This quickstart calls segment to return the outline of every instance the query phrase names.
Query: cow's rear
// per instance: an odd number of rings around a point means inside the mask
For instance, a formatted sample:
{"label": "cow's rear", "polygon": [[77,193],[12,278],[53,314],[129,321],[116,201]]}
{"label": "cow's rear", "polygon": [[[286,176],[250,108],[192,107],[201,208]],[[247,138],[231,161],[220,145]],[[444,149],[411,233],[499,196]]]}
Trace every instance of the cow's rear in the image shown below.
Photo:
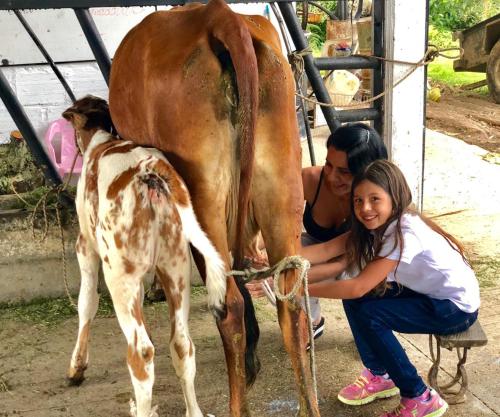
{"label": "cow's rear", "polygon": [[[261,228],[271,264],[298,252],[303,200],[300,172],[301,164],[295,107],[293,77],[287,61],[281,54],[278,36],[271,24],[263,17],[235,15],[221,0],[213,0],[206,6],[195,4],[150,15],[127,35],[115,54],[111,72],[110,91],[110,106],[114,122],[121,136],[161,149],[183,178],[191,194],[195,211],[202,226],[231,270],[230,251],[236,256],[235,268],[240,267],[243,250]],[[227,314],[218,324],[225,350],[231,391],[230,406],[232,416],[247,415],[245,384],[254,381],[259,366],[254,356],[258,330],[249,294],[241,283],[229,278],[226,300]],[[307,332],[305,316],[298,302],[278,303],[279,317],[286,347],[291,356],[300,397],[300,415],[318,416],[305,349]],[[297,276],[296,271],[289,270],[284,275],[282,291],[290,290]]]}

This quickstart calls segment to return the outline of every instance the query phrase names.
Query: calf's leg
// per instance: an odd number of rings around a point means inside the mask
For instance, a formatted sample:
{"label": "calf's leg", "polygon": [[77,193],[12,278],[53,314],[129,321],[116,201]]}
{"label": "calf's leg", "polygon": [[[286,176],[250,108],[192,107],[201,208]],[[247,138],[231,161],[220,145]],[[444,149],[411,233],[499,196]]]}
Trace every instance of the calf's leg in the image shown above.
{"label": "calf's leg", "polygon": [[133,417],[157,417],[156,412],[151,410],[152,392],[154,381],[154,347],[147,333],[144,322],[142,303],[142,280],[147,271],[139,271],[138,267],[133,274],[127,274],[124,267],[119,265],[112,265],[112,268],[104,264],[105,279],[111,295],[115,311],[121,328],[127,340],[128,345],[127,354],[127,362],[134,390],[136,402],[136,409],[132,413]]}
{"label": "calf's leg", "polygon": [[84,372],[87,367],[89,358],[88,349],[90,326],[91,321],[94,319],[98,306],[98,294],[97,290],[98,282],[99,257],[91,247],[89,243],[81,233],[77,239],[76,252],[81,274],[81,282],[78,303],[79,327],[77,341],[72,356],[70,366],[68,372],[68,378],[71,385],[79,385],[84,379]]}
{"label": "calf's leg", "polygon": [[169,308],[170,322],[171,327],[170,348],[173,366],[180,381],[184,396],[186,407],[186,417],[204,417],[198,405],[195,392],[194,381],[196,372],[195,353],[195,348],[189,334],[188,323],[190,300],[190,263],[186,245],[186,256],[184,259],[176,258],[174,267],[171,261],[164,262],[162,266],[157,266],[157,274],[164,289]]}

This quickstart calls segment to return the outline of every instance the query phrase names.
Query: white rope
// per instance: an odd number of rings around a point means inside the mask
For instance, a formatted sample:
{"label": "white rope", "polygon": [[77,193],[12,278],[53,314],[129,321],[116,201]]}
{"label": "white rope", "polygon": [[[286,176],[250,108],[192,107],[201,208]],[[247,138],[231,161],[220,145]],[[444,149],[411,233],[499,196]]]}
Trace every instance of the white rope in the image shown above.
{"label": "white rope", "polygon": [[[317,399],[317,384],[315,360],[315,350],[312,320],[310,309],[308,286],[308,280],[307,273],[310,267],[310,262],[306,259],[298,255],[290,256],[284,258],[272,267],[264,268],[259,270],[252,268],[248,268],[241,271],[233,270],[226,273],[227,276],[240,276],[246,283],[256,279],[261,279],[273,275],[274,291],[276,298],[280,301],[290,301],[295,298],[302,284],[304,291],[305,307],[308,324],[308,328],[310,348],[309,352],[310,360],[310,368],[312,379],[314,393]],[[299,276],[292,288],[289,292],[285,294],[281,292],[279,285],[279,280],[282,272],[287,269],[299,269]]]}

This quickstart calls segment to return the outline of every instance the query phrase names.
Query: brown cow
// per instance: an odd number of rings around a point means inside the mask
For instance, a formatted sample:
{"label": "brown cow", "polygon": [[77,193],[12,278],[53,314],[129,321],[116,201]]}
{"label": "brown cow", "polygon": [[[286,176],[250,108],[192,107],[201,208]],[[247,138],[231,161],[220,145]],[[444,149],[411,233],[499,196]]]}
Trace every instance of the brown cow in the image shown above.
{"label": "brown cow", "polygon": [[[234,255],[236,268],[240,267],[244,248],[261,229],[271,264],[298,252],[303,200],[301,180],[301,158],[295,109],[293,74],[282,54],[278,35],[268,20],[259,16],[236,15],[222,0],[212,0],[207,6],[193,4],[151,14],[127,34],[117,51],[112,64],[110,86],[110,107],[113,120],[121,136],[162,150],[187,184],[196,214],[203,228],[230,269],[230,250]],[[248,292],[239,280],[228,279],[226,299],[227,314],[218,324],[225,350],[230,386],[230,413],[236,417],[249,415],[246,403],[245,381],[249,385],[254,381],[258,368],[255,352],[258,329]],[[286,348],[290,355],[300,396],[300,416],[319,416],[317,403],[312,387],[308,359],[306,355],[307,322],[299,301],[278,303],[279,320]],[[281,291],[289,291],[298,277],[297,270],[288,270],[283,275]]]}

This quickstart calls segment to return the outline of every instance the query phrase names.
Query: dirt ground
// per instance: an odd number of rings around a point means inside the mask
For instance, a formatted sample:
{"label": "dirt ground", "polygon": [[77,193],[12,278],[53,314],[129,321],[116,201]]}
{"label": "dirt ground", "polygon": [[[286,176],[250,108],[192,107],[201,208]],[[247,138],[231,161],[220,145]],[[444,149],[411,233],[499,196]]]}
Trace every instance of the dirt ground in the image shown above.
{"label": "dirt ground", "polygon": [[[438,219],[440,223],[464,241],[474,257],[482,259],[485,269],[486,284],[482,289],[481,322],[489,338],[488,346],[472,349],[467,362],[469,389],[466,404],[452,406],[448,415],[452,417],[479,417],[500,416],[500,400],[497,389],[500,359],[500,327],[497,303],[500,292],[498,257],[500,253],[498,241],[500,220],[500,166],[484,158],[490,152],[500,152],[500,107],[482,98],[443,95],[442,102],[428,105],[428,123],[431,128],[463,138],[465,142],[428,131],[427,139],[424,205],[426,212],[435,215],[458,211]],[[0,308],[0,417],[128,417],[128,402],[132,395],[132,388],[126,364],[126,342],[114,316],[98,316],[91,329],[90,362],[84,383],[79,387],[67,387],[65,375],[77,332],[76,315],[52,326],[2,317]],[[361,407],[346,407],[335,398],[339,390],[356,377],[361,365],[341,304],[337,301],[323,301],[322,306],[326,322],[326,334],[317,341],[316,350],[320,411],[323,416],[348,417],[375,417],[397,405],[398,398],[383,400]],[[294,416],[297,404],[291,369],[283,347],[275,311],[264,299],[255,303],[261,330],[259,348],[262,370],[256,383],[249,395],[249,404],[254,416]],[[198,369],[196,383],[198,399],[203,412],[219,417],[227,416],[228,390],[222,345],[214,322],[206,308],[204,289],[193,290],[190,327],[196,350]],[[153,403],[159,405],[160,416],[184,416],[184,406],[180,387],[171,364],[168,346],[169,325],[166,304],[159,303],[146,306],[145,315],[156,349],[156,378]],[[422,335],[399,335],[400,339],[421,375],[425,376],[431,364],[427,337]],[[442,373],[449,376],[454,370],[457,355],[445,351]],[[323,147],[326,130],[319,130],[314,132],[318,149]],[[3,240],[7,252],[12,244],[6,234]]]}
{"label": "dirt ground", "polygon": [[[80,387],[68,387],[64,379],[77,329],[76,316],[57,326],[34,325],[12,321],[2,322],[0,346],[0,376],[4,389],[0,394],[0,416],[45,417],[128,417],[128,402],[132,395],[132,389],[125,361],[126,343],[114,317],[98,317],[93,324],[91,334],[90,366],[86,373],[87,378]],[[361,366],[341,305],[338,301],[327,301],[322,304],[327,326],[325,336],[317,340],[316,349],[320,410],[323,416],[349,417],[376,416],[398,404],[398,398],[383,400],[361,407],[348,407],[336,400],[338,389],[355,378]],[[265,301],[255,303],[261,330],[259,353],[262,363],[262,371],[249,396],[250,407],[255,416],[269,416],[284,417],[293,416],[297,405],[291,369],[283,347],[274,309]],[[203,412],[218,416],[227,416],[228,391],[222,346],[216,327],[206,308],[204,294],[197,290],[192,300],[190,327],[196,351],[198,373],[196,383],[198,399]],[[168,314],[164,303],[146,306],[145,315],[156,347],[154,403],[159,405],[160,416],[184,416],[184,406],[180,387],[172,367],[168,347]],[[451,407],[450,417],[472,417],[499,416],[500,405],[491,388],[498,377],[498,345],[491,343],[484,348],[473,350],[469,357],[467,368],[471,386],[466,404]],[[399,337],[419,371],[425,375],[430,365],[426,336],[405,336]],[[483,293],[483,308],[492,313],[500,292],[496,290]],[[483,324],[491,340],[499,337],[498,327],[492,319],[486,320],[483,313]],[[457,356],[446,351],[444,364],[448,373],[453,371]],[[486,373],[490,373],[488,387],[482,383]]]}
{"label": "dirt ground", "polygon": [[490,97],[476,94],[454,91],[446,87],[442,93],[440,102],[428,101],[427,108],[427,127],[433,130],[438,131],[451,136],[459,138],[470,144],[477,145],[491,152],[500,152],[500,105],[494,103]]}

